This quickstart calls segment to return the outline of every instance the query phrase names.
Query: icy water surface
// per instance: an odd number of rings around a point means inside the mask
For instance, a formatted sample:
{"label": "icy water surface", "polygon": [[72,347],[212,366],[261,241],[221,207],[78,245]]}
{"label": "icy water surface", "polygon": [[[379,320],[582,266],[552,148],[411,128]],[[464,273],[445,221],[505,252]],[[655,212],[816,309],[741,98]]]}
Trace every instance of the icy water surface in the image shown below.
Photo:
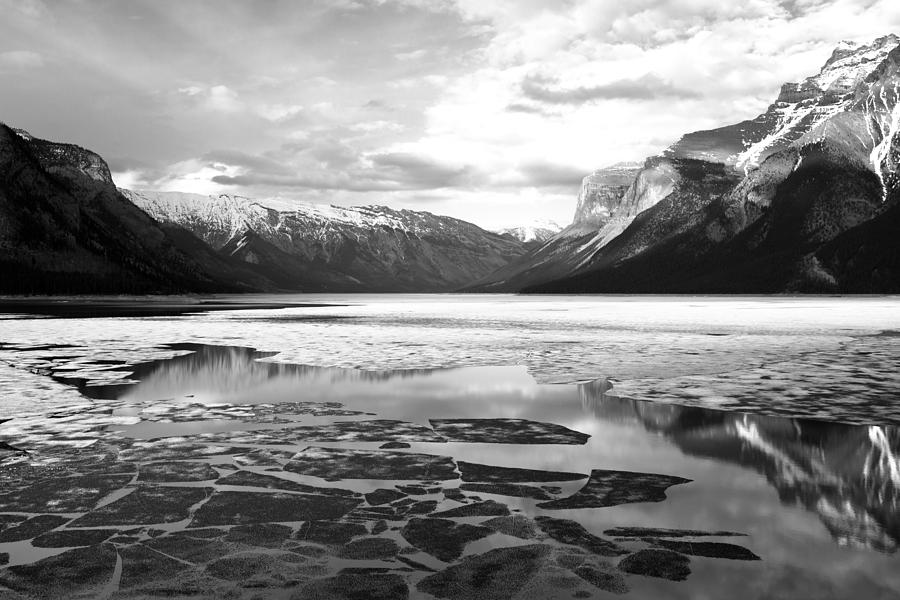
{"label": "icy water surface", "polygon": [[897,400],[896,300],[686,300],[634,299],[498,300],[427,297],[403,306],[389,298],[355,299],[357,304],[156,317],[0,320],[4,422],[0,427],[0,559],[0,597],[404,598],[603,598],[892,598],[900,596],[900,459]]}

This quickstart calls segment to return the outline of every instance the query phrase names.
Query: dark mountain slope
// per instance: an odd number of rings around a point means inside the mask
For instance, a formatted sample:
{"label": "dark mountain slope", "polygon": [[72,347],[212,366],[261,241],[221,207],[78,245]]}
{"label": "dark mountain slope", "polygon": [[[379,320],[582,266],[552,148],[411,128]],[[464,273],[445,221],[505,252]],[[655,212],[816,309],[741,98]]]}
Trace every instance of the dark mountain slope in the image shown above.
{"label": "dark mountain slope", "polygon": [[873,219],[843,233],[817,251],[815,257],[826,270],[835,278],[838,291],[843,292],[876,293],[900,293],[900,203],[895,201],[884,213]]}
{"label": "dark mountain slope", "polygon": [[203,291],[240,291],[272,286],[262,278],[248,273],[246,280],[223,278],[230,270],[220,257],[188,238],[192,257],[149,216],[117,192],[105,163],[98,155],[77,146],[38,140],[0,124],[0,289],[4,293],[124,293]]}

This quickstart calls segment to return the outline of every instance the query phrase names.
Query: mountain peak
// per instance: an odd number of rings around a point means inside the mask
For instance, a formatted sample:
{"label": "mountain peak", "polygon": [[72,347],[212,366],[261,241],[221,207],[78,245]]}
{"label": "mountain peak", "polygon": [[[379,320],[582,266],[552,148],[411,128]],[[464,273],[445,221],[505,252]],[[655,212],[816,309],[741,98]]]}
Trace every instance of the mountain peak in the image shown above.
{"label": "mountain peak", "polygon": [[900,37],[895,34],[890,34],[877,38],[868,44],[862,44],[858,42],[850,40],[842,40],[835,48],[831,56],[826,62],[823,69],[834,63],[855,55],[861,55],[872,52],[881,52],[885,54],[895,47],[900,43]]}
{"label": "mountain peak", "polygon": [[765,158],[799,140],[836,115],[852,109],[858,92],[869,93],[862,88],[889,62],[890,55],[900,47],[900,37],[892,34],[878,38],[870,43],[841,42],[818,72],[798,83],[784,83],[777,98],[767,111],[753,119],[711,130],[688,133],[664,152],[664,157],[694,159],[725,164],[745,174],[760,165]]}
{"label": "mountain peak", "polygon": [[868,44],[860,44],[843,40],[836,48],[817,74],[807,78],[803,82],[784,84],[776,102],[793,103],[814,99],[825,94],[833,97],[851,93],[859,83],[877,68],[890,52],[900,45],[900,37],[890,34],[879,38]]}
{"label": "mountain peak", "polygon": [[530,243],[535,242],[542,243],[551,238],[561,231],[562,227],[554,221],[546,220],[536,220],[528,224],[496,230],[494,232],[503,235],[510,236],[524,243]]}
{"label": "mountain peak", "polygon": [[209,196],[187,193],[122,190],[121,194],[158,221],[191,232],[219,253],[252,265],[258,271],[284,287],[323,291],[449,291],[463,286],[503,266],[527,250],[521,242],[485,231],[471,223],[425,212],[393,209],[377,205],[345,207],[280,200],[258,200],[225,194]]}

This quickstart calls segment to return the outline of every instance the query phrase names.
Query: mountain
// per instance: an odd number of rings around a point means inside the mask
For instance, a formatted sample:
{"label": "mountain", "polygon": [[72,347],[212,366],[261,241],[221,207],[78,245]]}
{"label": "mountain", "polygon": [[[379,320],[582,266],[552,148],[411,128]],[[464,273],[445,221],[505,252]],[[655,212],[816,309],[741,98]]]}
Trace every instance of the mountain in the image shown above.
{"label": "mountain", "polygon": [[608,224],[624,199],[626,193],[643,165],[636,163],[620,163],[593,172],[583,179],[579,192],[573,222],[566,230],[567,237],[595,232]]}
{"label": "mountain", "polygon": [[527,254],[468,286],[467,291],[498,292],[518,291],[524,287],[544,282],[567,275],[578,270],[592,255],[591,243],[598,231],[609,223],[618,210],[641,168],[638,164],[623,163],[597,170],[583,179],[573,220],[571,224],[540,244],[533,246]]}
{"label": "mountain", "polygon": [[845,292],[900,292],[900,257],[897,250],[900,144],[900,38],[891,34],[864,46],[844,41],[816,74],[799,83],[784,84],[773,104],[756,118],[716,129],[686,134],[659,156],[647,159],[605,221],[601,221],[575,244],[557,249],[549,262],[547,246],[516,265],[481,283],[482,289],[500,288],[538,292],[713,293]]}
{"label": "mountain", "polygon": [[224,256],[242,261],[275,282],[305,291],[438,292],[455,290],[502,267],[526,252],[523,243],[510,237],[486,231],[468,222],[424,212],[397,210],[382,206],[342,207],[271,201],[262,202],[238,196],[210,196],[165,192],[140,192],[120,190],[126,197],[160,222],[190,231]]}
{"label": "mountain", "polygon": [[193,236],[174,235],[121,195],[114,185],[107,165],[99,155],[78,146],[47,141],[0,124],[0,289],[0,293],[118,293],[247,291],[273,288],[271,282],[243,267],[240,263],[223,258]]}
{"label": "mountain", "polygon": [[536,221],[531,224],[495,230],[496,233],[506,237],[510,237],[527,245],[538,246],[544,243],[558,233],[563,229],[560,225],[553,221]]}

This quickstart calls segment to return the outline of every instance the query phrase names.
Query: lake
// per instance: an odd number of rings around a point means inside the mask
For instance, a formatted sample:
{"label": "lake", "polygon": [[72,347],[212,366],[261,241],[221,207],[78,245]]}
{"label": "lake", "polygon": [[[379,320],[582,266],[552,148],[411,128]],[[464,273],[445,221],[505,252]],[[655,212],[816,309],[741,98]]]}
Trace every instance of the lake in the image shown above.
{"label": "lake", "polygon": [[0,499],[0,591],[56,597],[202,597],[329,598],[356,597],[543,598],[602,597],[669,598],[890,598],[900,596],[900,401],[900,299],[885,297],[575,297],[451,295],[302,295],[199,298],[134,298],[33,302],[36,311],[1,303],[0,358]]}

